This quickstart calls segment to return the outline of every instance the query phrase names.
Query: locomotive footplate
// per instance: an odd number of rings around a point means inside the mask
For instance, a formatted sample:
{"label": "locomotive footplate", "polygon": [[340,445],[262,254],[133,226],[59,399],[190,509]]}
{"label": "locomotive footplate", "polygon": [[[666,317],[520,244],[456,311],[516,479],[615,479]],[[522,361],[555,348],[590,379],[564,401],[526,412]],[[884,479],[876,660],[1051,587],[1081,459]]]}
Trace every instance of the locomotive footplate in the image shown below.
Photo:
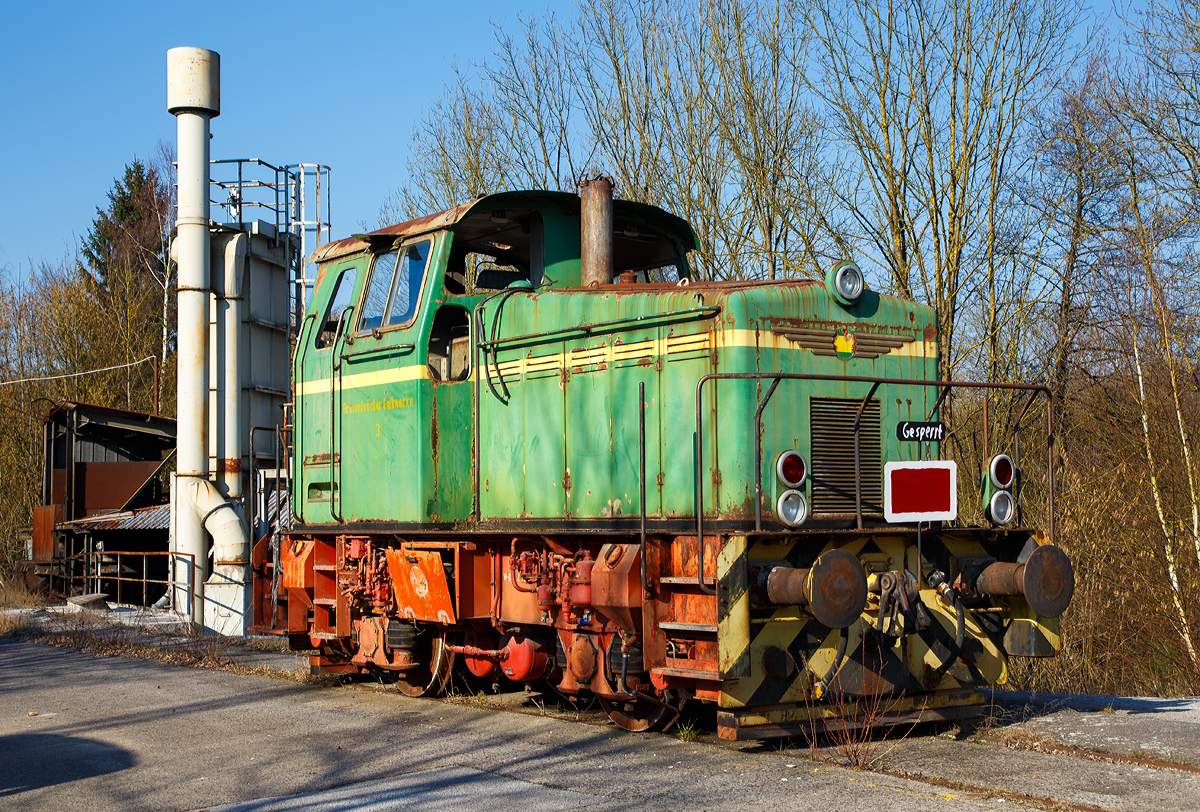
{"label": "locomotive footplate", "polygon": [[718,736],[722,739],[735,741],[794,736],[812,737],[844,731],[864,730],[901,725],[954,720],[973,717],[983,713],[985,697],[981,692],[973,690],[957,690],[907,697],[872,696],[807,704],[795,704],[723,710],[717,714]]}

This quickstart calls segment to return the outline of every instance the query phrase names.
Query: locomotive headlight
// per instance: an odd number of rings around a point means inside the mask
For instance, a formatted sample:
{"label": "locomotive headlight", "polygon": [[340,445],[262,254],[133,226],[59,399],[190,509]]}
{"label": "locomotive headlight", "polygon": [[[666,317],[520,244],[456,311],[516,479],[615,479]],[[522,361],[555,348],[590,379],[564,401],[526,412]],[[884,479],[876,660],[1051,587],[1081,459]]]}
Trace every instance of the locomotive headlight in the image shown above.
{"label": "locomotive headlight", "polygon": [[859,299],[865,288],[865,279],[859,267],[853,262],[848,260],[837,264],[828,273],[826,277],[826,286],[831,289],[836,299],[844,305],[852,305]]}
{"label": "locomotive headlight", "polygon": [[1001,489],[1009,489],[1013,484],[1015,477],[1015,467],[1011,458],[1004,454],[999,454],[992,459],[989,466],[989,476],[994,487]]}
{"label": "locomotive headlight", "polygon": [[857,299],[861,294],[864,286],[864,281],[861,273],[857,266],[852,264],[845,264],[838,270],[835,281],[838,291],[847,299],[852,301]]}
{"label": "locomotive headlight", "polygon": [[994,493],[989,501],[988,512],[992,521],[1001,526],[1006,526],[1012,522],[1016,514],[1015,502],[1011,494],[1005,490],[999,490]]}
{"label": "locomotive headlight", "polygon": [[776,469],[778,478],[789,488],[798,488],[805,482],[807,470],[806,462],[801,454],[794,450],[786,450],[778,456]]}
{"label": "locomotive headlight", "polygon": [[790,527],[796,527],[802,524],[808,517],[808,505],[803,493],[797,490],[791,489],[781,494],[777,500],[776,515],[781,522]]}

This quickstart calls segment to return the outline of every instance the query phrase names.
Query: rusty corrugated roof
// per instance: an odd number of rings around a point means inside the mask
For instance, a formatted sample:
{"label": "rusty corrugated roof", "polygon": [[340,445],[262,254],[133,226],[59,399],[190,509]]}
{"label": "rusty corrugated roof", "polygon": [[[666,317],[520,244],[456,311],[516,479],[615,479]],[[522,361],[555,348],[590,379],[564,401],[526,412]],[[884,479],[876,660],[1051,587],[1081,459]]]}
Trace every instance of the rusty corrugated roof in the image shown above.
{"label": "rusty corrugated roof", "polygon": [[115,513],[103,514],[87,517],[60,525],[79,531],[93,532],[98,531],[129,530],[168,530],[170,515],[170,505],[164,504]]}

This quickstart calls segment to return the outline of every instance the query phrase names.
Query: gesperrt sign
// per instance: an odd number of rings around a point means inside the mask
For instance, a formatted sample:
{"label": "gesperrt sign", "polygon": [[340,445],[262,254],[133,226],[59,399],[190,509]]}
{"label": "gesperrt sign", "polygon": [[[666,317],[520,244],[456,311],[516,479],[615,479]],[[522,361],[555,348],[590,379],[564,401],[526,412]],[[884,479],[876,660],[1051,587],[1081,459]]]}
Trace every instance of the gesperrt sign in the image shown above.
{"label": "gesperrt sign", "polygon": [[944,423],[938,422],[924,422],[902,421],[897,424],[896,436],[899,441],[930,442],[940,442],[944,439],[945,431]]}

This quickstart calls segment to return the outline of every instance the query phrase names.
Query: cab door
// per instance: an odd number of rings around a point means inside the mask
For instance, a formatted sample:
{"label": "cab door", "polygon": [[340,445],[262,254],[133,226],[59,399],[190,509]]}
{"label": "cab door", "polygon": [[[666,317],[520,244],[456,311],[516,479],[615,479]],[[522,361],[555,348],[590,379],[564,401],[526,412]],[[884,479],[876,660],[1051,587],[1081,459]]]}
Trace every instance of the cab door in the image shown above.
{"label": "cab door", "polygon": [[340,496],[339,475],[340,459],[337,428],[339,362],[347,331],[352,324],[362,260],[358,257],[323,269],[307,316],[302,324],[294,357],[296,470],[294,474],[295,490],[292,503],[301,522],[311,524],[338,522],[337,502]]}
{"label": "cab door", "polygon": [[432,410],[428,372],[421,337],[427,309],[422,306],[437,236],[422,236],[384,249],[372,256],[356,312],[340,346],[339,373],[335,378],[338,424],[333,434],[339,461],[337,508],[342,521],[407,523],[425,520],[423,499],[429,442],[428,415]]}

